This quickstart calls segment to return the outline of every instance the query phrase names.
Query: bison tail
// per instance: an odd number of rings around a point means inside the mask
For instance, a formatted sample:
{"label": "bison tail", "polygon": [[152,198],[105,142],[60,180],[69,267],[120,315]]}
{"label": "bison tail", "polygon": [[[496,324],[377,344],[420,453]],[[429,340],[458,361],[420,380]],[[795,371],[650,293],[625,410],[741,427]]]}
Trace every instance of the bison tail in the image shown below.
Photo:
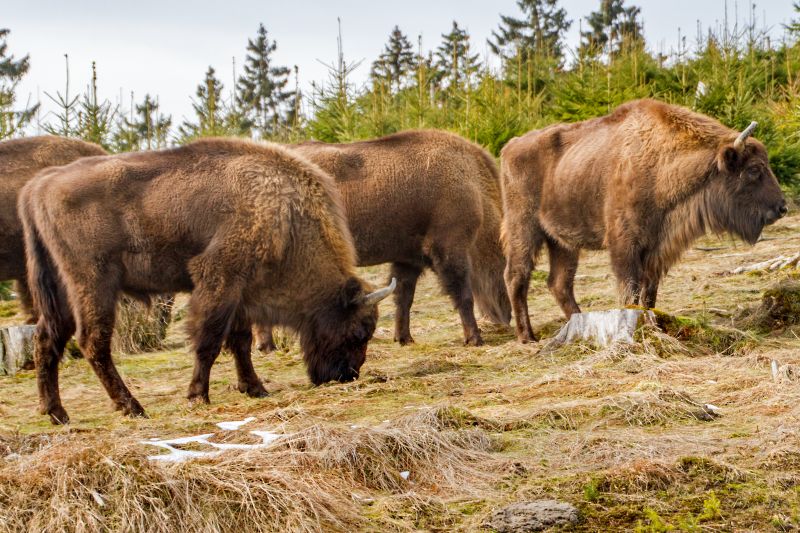
{"label": "bison tail", "polygon": [[40,321],[52,337],[55,332],[51,331],[55,324],[60,324],[70,320],[68,305],[65,299],[65,293],[52,257],[43,241],[39,230],[36,225],[30,204],[24,194],[19,207],[24,230],[27,259],[28,281],[28,287],[34,308],[40,314]]}
{"label": "bison tail", "polygon": [[511,318],[511,307],[504,279],[504,273],[506,261],[499,239],[499,220],[494,224],[487,224],[485,220],[470,253],[472,267],[471,283],[476,304],[484,316],[496,324],[509,325]]}

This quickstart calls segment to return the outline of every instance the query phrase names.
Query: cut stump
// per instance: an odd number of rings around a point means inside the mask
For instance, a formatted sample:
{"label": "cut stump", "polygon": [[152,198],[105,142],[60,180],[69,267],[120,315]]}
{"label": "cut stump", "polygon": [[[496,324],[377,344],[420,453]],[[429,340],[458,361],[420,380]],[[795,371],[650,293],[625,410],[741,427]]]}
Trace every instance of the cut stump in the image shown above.
{"label": "cut stump", "polygon": [[37,327],[33,325],[23,325],[0,328],[0,373],[14,376],[19,370],[29,370],[34,368],[34,361],[33,357],[34,349],[34,335]]}
{"label": "cut stump", "polygon": [[646,324],[656,325],[656,318],[654,312],[637,309],[615,309],[612,310],[573,314],[569,320],[549,343],[547,348],[554,348],[561,345],[577,341],[588,341],[602,347],[617,343],[634,343],[634,334],[639,327]]}

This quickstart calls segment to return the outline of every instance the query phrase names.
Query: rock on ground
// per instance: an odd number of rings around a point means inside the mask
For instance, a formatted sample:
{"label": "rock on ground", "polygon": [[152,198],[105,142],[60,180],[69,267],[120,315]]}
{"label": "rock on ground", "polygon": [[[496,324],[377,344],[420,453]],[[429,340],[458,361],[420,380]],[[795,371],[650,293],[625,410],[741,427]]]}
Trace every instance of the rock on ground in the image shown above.
{"label": "rock on ground", "polygon": [[538,500],[536,501],[516,503],[494,512],[488,525],[499,533],[515,533],[541,531],[551,527],[578,523],[579,515],[577,508],[568,503],[552,500]]}

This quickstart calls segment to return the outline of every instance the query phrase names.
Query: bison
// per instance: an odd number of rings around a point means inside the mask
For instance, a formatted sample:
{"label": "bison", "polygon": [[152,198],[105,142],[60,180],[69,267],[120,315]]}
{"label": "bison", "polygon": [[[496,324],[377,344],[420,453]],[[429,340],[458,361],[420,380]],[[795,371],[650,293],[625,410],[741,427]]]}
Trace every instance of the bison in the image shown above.
{"label": "bison", "polygon": [[110,347],[116,302],[121,292],[146,300],[152,294],[190,291],[189,330],[197,357],[188,393],[189,400],[208,402],[210,369],[224,343],[234,356],[240,391],[259,398],[267,393],[251,366],[252,321],[269,321],[298,330],[308,374],[314,385],[332,380],[347,381],[357,378],[377,321],[377,302],[391,293],[393,286],[372,292],[354,275],[355,253],[334,181],[316,166],[277,145],[230,139],[207,139],[169,150],[80,159],[70,165],[45,170],[22,189],[18,206],[24,229],[29,281],[34,302],[40,311],[35,352],[41,411],[57,424],[68,421],[58,391],[58,365],[66,340],[77,330],[78,344],[117,408],[129,415],[144,415],[144,410],[125,385],[111,360]]}
{"label": "bison", "polygon": [[[291,146],[291,150],[308,158],[333,176],[341,192],[348,222],[354,241],[360,267],[391,262],[391,276],[397,279],[395,326],[394,340],[403,345],[413,342],[410,330],[410,311],[418,278],[427,266],[433,269],[460,315],[466,345],[479,345],[483,343],[473,310],[473,299],[485,316],[495,323],[508,325],[512,313],[503,278],[505,260],[499,241],[502,213],[498,170],[492,157],[480,147],[454,134],[432,130],[417,130],[399,133],[373,140],[343,144],[331,144],[313,141]],[[260,332],[259,347],[273,348],[271,330],[267,327]]]}
{"label": "bison", "polygon": [[709,230],[716,233],[731,233],[754,245],[765,226],[787,214],[786,202],[770,166],[764,144],[750,138],[756,123],[739,134],[717,121],[684,108],[651,100],[638,100],[620,106],[607,116],[574,124],[559,124],[529,133],[508,143],[501,152],[501,169],[504,212],[502,231],[504,247],[508,260],[505,277],[516,320],[516,335],[521,342],[536,340],[528,317],[527,295],[533,262],[543,244],[547,246],[550,264],[548,286],[566,316],[580,312],[574,296],[573,285],[580,249],[608,249],[622,302],[654,307],[660,280],[691,243]]}
{"label": "bison", "polygon": [[0,280],[16,280],[16,288],[22,307],[27,314],[29,323],[36,323],[36,313],[32,307],[26,277],[23,231],[17,212],[17,199],[20,189],[38,172],[47,167],[64,165],[82,157],[107,154],[105,150],[97,145],[74,139],[69,139],[52,136],[40,136],[0,142]]}

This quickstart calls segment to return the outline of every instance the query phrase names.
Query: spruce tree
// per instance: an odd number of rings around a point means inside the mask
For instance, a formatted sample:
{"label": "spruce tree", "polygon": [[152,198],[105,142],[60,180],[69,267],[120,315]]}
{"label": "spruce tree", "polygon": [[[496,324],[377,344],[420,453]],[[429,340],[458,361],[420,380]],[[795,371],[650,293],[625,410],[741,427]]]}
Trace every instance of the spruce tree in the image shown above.
{"label": "spruce tree", "polygon": [[167,146],[169,131],[171,124],[171,116],[159,113],[160,106],[157,100],[153,100],[150,95],[146,94],[144,100],[141,104],[133,104],[130,118],[123,118],[115,134],[115,147],[117,151],[133,151],[146,149],[148,150],[162,148]]}
{"label": "spruce tree", "polygon": [[501,23],[497,31],[492,31],[492,37],[489,41],[489,46],[494,53],[506,58],[521,54],[526,57],[539,56],[554,58],[560,61],[563,59],[563,38],[565,33],[570,27],[572,23],[567,17],[567,13],[565,9],[559,6],[559,0],[517,0],[517,4],[525,17],[521,18],[501,15]]}
{"label": "spruce tree", "polygon": [[90,83],[79,104],[78,129],[78,136],[85,140],[102,146],[110,150],[110,136],[113,119],[116,111],[108,100],[99,101],[97,91],[97,81],[96,64],[92,61],[92,77]]}
{"label": "spruce tree", "polygon": [[178,134],[182,141],[186,141],[205,136],[222,136],[230,133],[230,129],[226,123],[222,94],[223,84],[217,77],[214,68],[209,66],[203,81],[197,87],[192,105],[195,115],[195,121],[185,120],[178,130]]}
{"label": "spruce tree", "polygon": [[452,88],[463,87],[470,76],[480,68],[479,54],[471,54],[470,39],[468,32],[458,26],[458,22],[454,21],[450,32],[442,35],[442,42],[436,52],[436,67],[448,80],[448,86]]}
{"label": "spruce tree", "polygon": [[32,119],[38,108],[38,104],[15,111],[16,101],[15,91],[18,84],[27,73],[30,67],[30,59],[28,55],[18,59],[8,53],[8,47],[7,40],[10,30],[0,28],[0,139],[11,137],[27,124]]}
{"label": "spruce tree", "polygon": [[580,50],[581,55],[596,56],[608,50],[611,54],[618,54],[625,43],[639,43],[643,41],[642,26],[640,19],[640,7],[634,5],[625,7],[625,0],[601,0],[601,5],[599,10],[591,13],[587,19],[589,29],[581,34],[582,41]]}
{"label": "spruce tree", "polygon": [[286,121],[287,108],[293,95],[292,91],[287,91],[290,71],[286,66],[274,66],[272,56],[277,48],[277,43],[269,38],[264,25],[260,23],[256,38],[248,40],[247,51],[244,67],[244,74],[239,77],[237,85],[237,104],[246,119],[242,125],[247,129],[256,129],[261,138],[265,138],[275,133]]}
{"label": "spruce tree", "polygon": [[399,26],[395,26],[389,36],[389,40],[380,56],[372,65],[371,74],[374,81],[387,83],[394,92],[398,92],[403,86],[410,73],[414,68],[415,55],[411,44],[406,35],[400,30]]}

